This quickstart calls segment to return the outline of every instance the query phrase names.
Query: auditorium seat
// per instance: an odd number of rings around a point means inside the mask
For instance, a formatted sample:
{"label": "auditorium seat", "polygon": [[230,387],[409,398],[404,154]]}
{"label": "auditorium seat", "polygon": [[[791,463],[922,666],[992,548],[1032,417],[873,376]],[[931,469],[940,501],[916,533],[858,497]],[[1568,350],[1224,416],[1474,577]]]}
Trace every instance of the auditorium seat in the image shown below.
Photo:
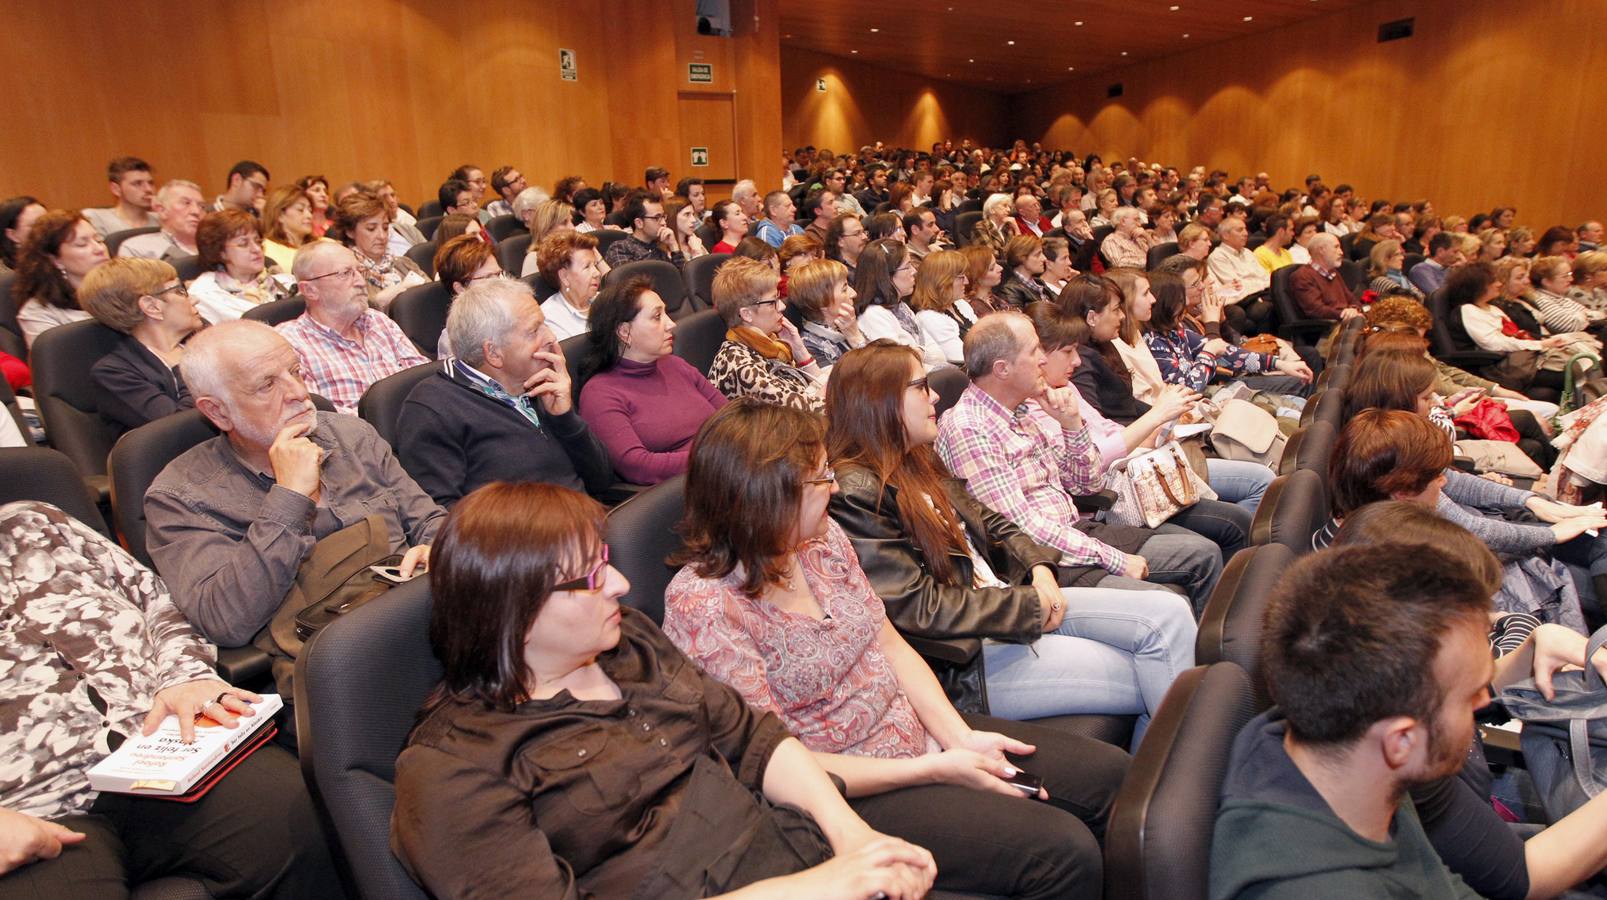
{"label": "auditorium seat", "polygon": [[1250,678],[1258,697],[1265,705],[1271,701],[1261,678],[1262,640],[1265,611],[1271,600],[1273,588],[1297,556],[1281,543],[1248,547],[1235,556],[1225,568],[1201,616],[1195,650],[1196,662],[1199,666],[1229,661],[1244,670]]}
{"label": "auditorium seat", "polygon": [[432,239],[411,246],[404,254],[405,257],[419,266],[427,277],[435,278],[434,266],[433,262],[438,246]]}
{"label": "auditorium seat", "polygon": [[1241,728],[1261,711],[1245,673],[1230,662],[1187,670],[1173,683],[1150,726],[1117,795],[1105,836],[1105,897],[1126,900],[1204,900],[1208,895],[1210,850],[1220,791],[1227,771],[1232,745]]}
{"label": "auditorium seat", "polygon": [[1341,262],[1339,270],[1339,275],[1353,294],[1358,294],[1367,283],[1365,267],[1358,262],[1348,259]]}
{"label": "auditorium seat", "polygon": [[527,232],[516,234],[498,243],[496,252],[499,264],[505,273],[517,277],[521,274],[532,239],[532,235]]}
{"label": "auditorium seat", "polygon": [[415,387],[425,379],[442,370],[442,362],[430,362],[408,368],[381,379],[368,387],[363,393],[358,404],[357,415],[369,423],[394,450],[398,447],[398,420],[405,401]]}
{"label": "auditorium seat", "polygon": [[9,415],[15,424],[26,446],[34,446],[34,442],[29,423],[21,408],[16,395],[9,383],[4,378],[0,378],[0,407],[4,407],[5,414]]}
{"label": "auditorium seat", "polygon": [[335,858],[355,896],[393,900],[424,900],[426,894],[410,878],[390,850],[390,820],[395,798],[395,764],[424,700],[443,674],[428,639],[430,607],[429,578],[417,578],[332,621],[306,642],[296,662],[294,682],[296,726],[303,777],[323,819],[326,833],[339,845]]}
{"label": "auditorium seat", "polygon": [[1469,340],[1460,347],[1455,334],[1462,329],[1452,329],[1451,316],[1460,316],[1460,311],[1451,308],[1442,291],[1437,291],[1428,295],[1425,301],[1434,322],[1429,334],[1433,355],[1445,363],[1476,373],[1483,369],[1499,364],[1503,358],[1503,354],[1479,349]]}
{"label": "auditorium seat", "polygon": [[508,237],[521,234],[529,235],[529,231],[524,224],[515,216],[511,214],[504,214],[492,217],[485,225],[485,229],[492,239],[500,245]]}
{"label": "auditorium seat", "polygon": [[1342,324],[1340,333],[1331,344],[1325,361],[1327,366],[1349,365],[1353,360],[1358,347],[1367,327],[1365,317],[1358,316],[1348,319]]}
{"label": "auditorium seat", "polygon": [[1290,280],[1298,266],[1284,266],[1273,272],[1271,278],[1270,296],[1278,319],[1277,335],[1298,345],[1313,345],[1332,328],[1334,323],[1330,320],[1307,318],[1300,309],[1289,286]]}
{"label": "auditorium seat", "polygon": [[1091,242],[1094,252],[1101,264],[1107,269],[1111,268],[1110,261],[1103,255],[1102,246],[1105,238],[1115,231],[1113,224],[1093,228]]}
{"label": "auditorium seat", "polygon": [[566,369],[571,379],[572,399],[577,411],[579,406],[579,399],[582,386],[580,378],[580,367],[589,347],[589,340],[588,335],[583,333],[559,341],[560,350],[565,357]]}
{"label": "auditorium seat", "polygon": [[1326,421],[1336,428],[1340,428],[1343,409],[1343,392],[1336,390],[1324,390],[1314,394],[1308,398],[1300,420],[1302,427],[1308,426],[1317,421]]}
{"label": "auditorium seat", "polygon": [[606,251],[614,242],[629,236],[629,232],[613,228],[604,228],[591,232],[592,236],[597,239],[598,243],[597,253],[601,256],[606,257]]}
{"label": "auditorium seat", "polygon": [[1342,396],[1347,387],[1352,370],[1352,365],[1345,363],[1335,363],[1325,367],[1315,380],[1312,389],[1313,394],[1330,391],[1336,391]]}
{"label": "auditorium seat", "polygon": [[674,333],[673,354],[691,364],[706,377],[719,350],[724,342],[727,326],[716,310],[707,309],[695,313],[677,322]]}
{"label": "auditorium seat", "polygon": [[1179,250],[1178,241],[1167,241],[1153,246],[1148,249],[1146,256],[1146,268],[1152,271],[1164,260],[1178,254]]}
{"label": "auditorium seat", "polygon": [[1248,236],[1246,245],[1246,249],[1253,251],[1263,245],[1267,239],[1267,235],[1262,232],[1257,232]]}
{"label": "auditorium seat", "polygon": [[91,378],[91,365],[118,346],[122,339],[121,334],[91,319],[57,326],[41,333],[34,342],[30,361],[34,379],[33,389],[37,407],[52,445],[70,459],[101,500],[107,499],[107,455],[122,430],[99,413],[97,398],[103,393]]}
{"label": "auditorium seat", "polygon": [[437,214],[418,218],[416,225],[419,231],[427,241],[433,241],[435,234],[441,223],[444,217]]}
{"label": "auditorium seat", "polygon": [[395,297],[388,311],[390,317],[426,357],[432,359],[436,357],[440,337],[444,329],[453,299],[450,289],[437,280],[405,289]]}
{"label": "auditorium seat", "polygon": [[603,288],[638,277],[647,277],[652,283],[652,288],[662,299],[672,320],[679,321],[696,311],[689,300],[690,295],[680,270],[672,263],[655,260],[638,260],[621,265],[609,271],[602,279]]}
{"label": "auditorium seat", "polygon": [[1250,544],[1256,546],[1280,543],[1298,556],[1312,551],[1312,538],[1329,520],[1325,483],[1326,474],[1304,469],[1298,469],[1288,475],[1279,475],[1268,487],[1256,511],[1252,522]]}
{"label": "auditorium seat", "polygon": [[[611,550],[610,563],[630,581],[631,590],[620,602],[647,614],[660,624],[663,620],[665,591],[676,570],[667,564],[666,559],[683,546],[675,527],[684,513],[685,475],[680,475],[646,489],[608,513],[605,538]],[[1135,716],[1082,715],[1053,717],[1034,721],[1041,724],[1124,747],[1130,742]],[[912,642],[918,652],[927,646],[927,642]]]}
{"label": "auditorium seat", "polygon": [[684,278],[687,289],[697,309],[712,309],[712,283],[715,275],[720,267],[731,258],[731,254],[723,253],[713,253],[687,261],[684,268]]}
{"label": "auditorium seat", "polygon": [[537,301],[543,301],[558,293],[558,289],[550,284],[536,272],[521,278],[531,289]]}
{"label": "auditorium seat", "polygon": [[161,230],[159,226],[146,226],[142,227],[120,230],[106,235],[104,241],[109,257],[117,257],[120,246],[127,240],[140,235],[157,233]]}
{"label": "auditorium seat", "polygon": [[937,414],[939,418],[956,404],[969,384],[969,379],[963,370],[950,366],[944,366],[933,370],[927,375],[929,388],[939,396],[935,404]]}
{"label": "auditorium seat", "polygon": [[427,200],[419,205],[415,218],[421,222],[423,219],[433,217],[443,217],[444,211],[437,199],[432,198]]}
{"label": "auditorium seat", "polygon": [[957,246],[963,247],[973,243],[975,229],[983,218],[983,214],[980,210],[968,211],[956,213],[954,220],[954,238]]}
{"label": "auditorium seat", "polygon": [[1314,423],[1290,435],[1278,467],[1278,475],[1288,475],[1298,469],[1309,469],[1326,478],[1328,461],[1337,438],[1337,431],[1331,423],[1324,421]]}
{"label": "auditorium seat", "polygon": [[175,259],[171,261],[180,281],[187,285],[203,274],[203,270],[200,257],[196,254]]}
{"label": "auditorium seat", "polygon": [[297,318],[306,312],[305,300],[298,296],[282,300],[273,301],[248,309],[241,317],[274,326]]}
{"label": "auditorium seat", "polygon": [[90,492],[72,461],[59,451],[50,448],[30,446],[26,447],[0,448],[0,505],[23,500],[41,501],[52,505],[107,537],[114,537],[98,507],[97,500]]}

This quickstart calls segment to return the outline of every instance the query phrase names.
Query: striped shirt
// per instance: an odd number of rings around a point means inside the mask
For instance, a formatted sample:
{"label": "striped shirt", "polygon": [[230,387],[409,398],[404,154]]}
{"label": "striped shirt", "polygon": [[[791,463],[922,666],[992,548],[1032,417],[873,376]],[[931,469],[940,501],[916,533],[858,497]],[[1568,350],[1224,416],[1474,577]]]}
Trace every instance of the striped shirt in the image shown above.
{"label": "striped shirt", "polygon": [[968,491],[983,505],[999,512],[1040,543],[1062,551],[1064,565],[1096,566],[1117,574],[1127,566],[1127,554],[1075,529],[1079,516],[1071,496],[1099,491],[1103,486],[1103,461],[1086,428],[1067,433],[1035,400],[1027,400],[1012,411],[973,384],[940,420],[937,452],[954,476],[965,481]]}
{"label": "striped shirt", "polygon": [[362,394],[373,383],[399,371],[428,362],[393,320],[369,308],[356,321],[357,340],[348,339],[305,314],[275,327],[292,345],[297,352],[309,390],[327,398],[340,413],[355,414]]}

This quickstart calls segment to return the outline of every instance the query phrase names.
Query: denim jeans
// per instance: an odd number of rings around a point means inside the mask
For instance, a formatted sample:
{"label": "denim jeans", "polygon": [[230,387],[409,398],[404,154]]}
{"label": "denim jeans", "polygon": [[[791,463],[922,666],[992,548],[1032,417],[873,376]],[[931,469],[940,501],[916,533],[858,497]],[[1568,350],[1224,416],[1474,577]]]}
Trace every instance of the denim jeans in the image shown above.
{"label": "denim jeans", "polygon": [[1189,602],[1175,593],[1120,576],[1108,576],[1095,588],[1061,588],[1068,608],[1060,627],[1029,645],[986,641],[983,648],[990,713],[1001,718],[1027,719],[1074,714],[1138,714],[1140,719],[1134,745],[1176,676],[1194,665],[1195,621]]}
{"label": "denim jeans", "polygon": [[1208,482],[1222,501],[1235,504],[1254,514],[1265,492],[1272,482],[1275,476],[1271,468],[1258,462],[1207,458]]}

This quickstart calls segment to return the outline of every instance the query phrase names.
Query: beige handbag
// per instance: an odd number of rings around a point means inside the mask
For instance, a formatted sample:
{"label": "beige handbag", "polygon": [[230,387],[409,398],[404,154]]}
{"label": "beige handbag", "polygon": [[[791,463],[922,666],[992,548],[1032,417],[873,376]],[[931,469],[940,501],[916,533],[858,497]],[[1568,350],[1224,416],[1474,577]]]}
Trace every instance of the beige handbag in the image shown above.
{"label": "beige handbag", "polygon": [[1113,524],[1153,528],[1202,499],[1216,499],[1216,493],[1190,466],[1183,449],[1173,440],[1152,451],[1127,458],[1121,470],[1112,473],[1112,486],[1118,494],[1118,500],[1106,514],[1106,520]]}
{"label": "beige handbag", "polygon": [[1275,467],[1281,458],[1287,438],[1282,432],[1275,417],[1254,404],[1244,400],[1232,399],[1223,404],[1211,432],[1211,442],[1219,457],[1224,459],[1257,462]]}

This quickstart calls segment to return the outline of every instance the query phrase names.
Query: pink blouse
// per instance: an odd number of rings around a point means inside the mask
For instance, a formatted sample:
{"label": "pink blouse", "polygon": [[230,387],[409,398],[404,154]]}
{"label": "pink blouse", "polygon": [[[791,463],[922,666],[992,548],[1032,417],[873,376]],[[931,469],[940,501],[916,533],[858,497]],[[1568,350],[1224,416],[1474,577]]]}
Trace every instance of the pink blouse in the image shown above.
{"label": "pink blouse", "polygon": [[882,601],[873,591],[843,530],[832,521],[824,538],[811,542],[798,554],[803,575],[827,616],[821,621],[742,595],[735,574],[716,580],[698,576],[691,566],[684,567],[668,585],[663,629],[672,641],[711,675],[736,689],[754,709],[774,712],[810,750],[886,758],[910,758],[940,749],[923,728],[877,640],[886,616]]}

